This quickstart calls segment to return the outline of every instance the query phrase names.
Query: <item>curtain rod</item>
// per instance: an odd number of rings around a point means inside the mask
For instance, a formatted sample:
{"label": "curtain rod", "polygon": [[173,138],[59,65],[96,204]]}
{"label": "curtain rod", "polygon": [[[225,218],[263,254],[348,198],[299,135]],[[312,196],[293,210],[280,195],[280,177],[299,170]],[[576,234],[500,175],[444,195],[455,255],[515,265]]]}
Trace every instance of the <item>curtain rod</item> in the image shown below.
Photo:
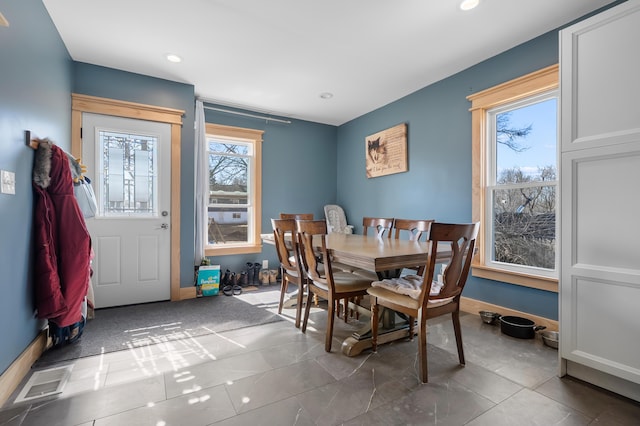
{"label": "curtain rod", "polygon": [[257,115],[235,111],[231,110],[208,106],[204,105],[203,108],[205,109],[232,114],[253,118],[259,119],[263,119],[267,121],[272,121],[287,124],[291,124],[291,120],[285,120],[271,117],[267,116]]}

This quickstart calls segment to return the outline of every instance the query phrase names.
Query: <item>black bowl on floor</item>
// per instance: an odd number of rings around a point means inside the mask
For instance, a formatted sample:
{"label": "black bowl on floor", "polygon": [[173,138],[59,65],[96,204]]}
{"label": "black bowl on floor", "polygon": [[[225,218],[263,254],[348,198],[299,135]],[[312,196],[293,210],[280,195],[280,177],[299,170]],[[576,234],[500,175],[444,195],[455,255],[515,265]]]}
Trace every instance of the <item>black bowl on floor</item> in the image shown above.
{"label": "black bowl on floor", "polygon": [[530,339],[535,337],[535,332],[547,328],[544,326],[536,326],[534,321],[525,318],[514,316],[501,316],[500,319],[502,333],[506,334],[513,337],[524,339]]}

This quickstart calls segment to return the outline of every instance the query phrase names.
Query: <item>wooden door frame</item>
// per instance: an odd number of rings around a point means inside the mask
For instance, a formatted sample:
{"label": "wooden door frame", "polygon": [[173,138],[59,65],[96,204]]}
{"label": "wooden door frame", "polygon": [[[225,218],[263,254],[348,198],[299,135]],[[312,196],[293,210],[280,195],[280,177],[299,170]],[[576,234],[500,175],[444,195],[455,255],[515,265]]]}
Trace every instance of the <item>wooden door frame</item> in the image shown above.
{"label": "wooden door frame", "polygon": [[71,154],[78,159],[82,157],[82,114],[86,112],[105,115],[166,123],[171,125],[171,172],[170,205],[171,210],[170,221],[171,225],[170,244],[170,294],[171,302],[192,296],[186,292],[183,297],[180,285],[180,183],[182,117],[186,111],[174,109],[116,100],[72,93],[71,138]]}

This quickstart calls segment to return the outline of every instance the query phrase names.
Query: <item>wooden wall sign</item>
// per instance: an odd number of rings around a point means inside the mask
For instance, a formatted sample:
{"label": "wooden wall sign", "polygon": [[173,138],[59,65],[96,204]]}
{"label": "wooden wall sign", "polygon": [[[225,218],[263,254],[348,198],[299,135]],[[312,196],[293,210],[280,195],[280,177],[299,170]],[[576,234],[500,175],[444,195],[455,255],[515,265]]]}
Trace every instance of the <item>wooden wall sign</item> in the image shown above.
{"label": "wooden wall sign", "polygon": [[403,123],[366,137],[365,143],[366,173],[367,178],[378,177],[401,172],[405,172],[408,170],[407,161],[407,123]]}

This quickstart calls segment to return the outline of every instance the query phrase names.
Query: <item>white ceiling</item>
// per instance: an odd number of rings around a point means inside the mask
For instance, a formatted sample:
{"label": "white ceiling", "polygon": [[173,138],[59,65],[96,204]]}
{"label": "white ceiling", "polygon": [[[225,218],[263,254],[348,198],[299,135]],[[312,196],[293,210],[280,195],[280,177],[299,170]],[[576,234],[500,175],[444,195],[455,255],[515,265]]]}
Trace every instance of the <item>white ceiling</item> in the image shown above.
{"label": "white ceiling", "polygon": [[[464,13],[459,7],[459,0],[64,0],[42,0],[74,60],[194,85],[197,96],[220,104],[322,123],[339,125],[391,102],[612,2],[607,0],[482,0],[476,9]],[[181,63],[170,63],[165,58],[166,53],[174,53],[184,58]],[[322,92],[331,92],[335,96],[327,100],[319,98]]]}

